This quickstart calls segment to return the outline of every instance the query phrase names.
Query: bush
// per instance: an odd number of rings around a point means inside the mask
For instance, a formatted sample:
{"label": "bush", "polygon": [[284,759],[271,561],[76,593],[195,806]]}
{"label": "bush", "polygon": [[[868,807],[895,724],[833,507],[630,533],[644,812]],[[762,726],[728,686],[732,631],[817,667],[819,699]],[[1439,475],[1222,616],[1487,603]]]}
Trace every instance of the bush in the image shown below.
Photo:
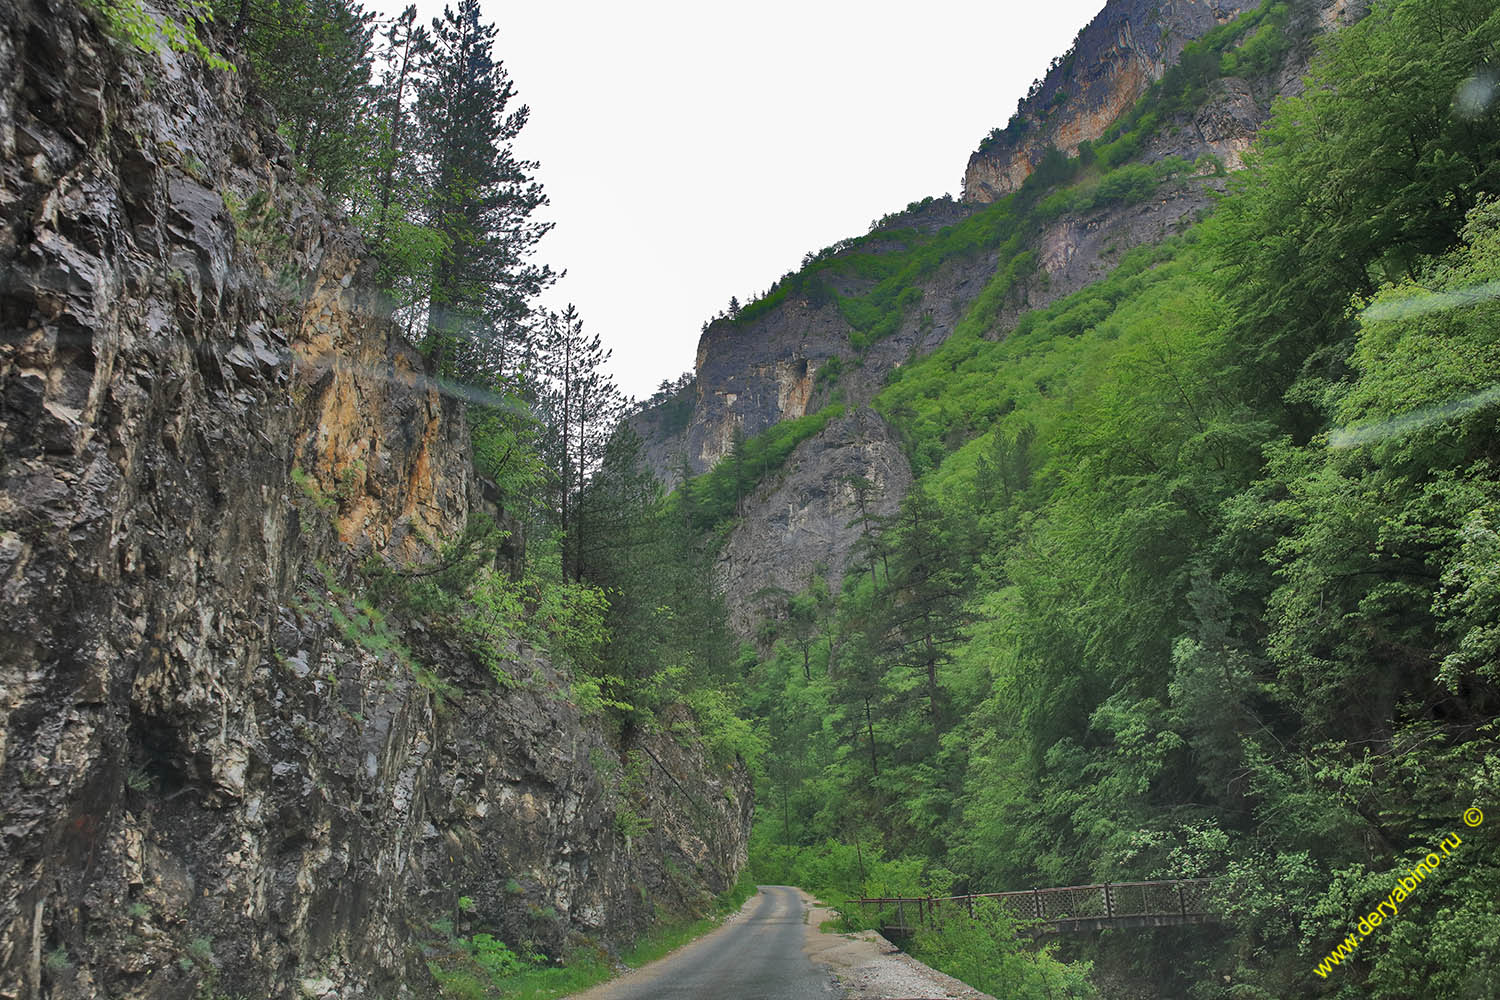
{"label": "bush", "polygon": [[526,965],[506,944],[487,933],[477,933],[470,939],[469,950],[476,963],[493,977],[518,971]]}
{"label": "bush", "polygon": [[1052,944],[1030,952],[1017,935],[1023,926],[1004,912],[995,900],[976,900],[973,919],[964,914],[953,914],[938,927],[918,930],[912,945],[912,953],[928,964],[985,992],[1015,1000],[1085,1000],[1098,996],[1088,979],[1093,964],[1088,962],[1064,963],[1054,957]]}

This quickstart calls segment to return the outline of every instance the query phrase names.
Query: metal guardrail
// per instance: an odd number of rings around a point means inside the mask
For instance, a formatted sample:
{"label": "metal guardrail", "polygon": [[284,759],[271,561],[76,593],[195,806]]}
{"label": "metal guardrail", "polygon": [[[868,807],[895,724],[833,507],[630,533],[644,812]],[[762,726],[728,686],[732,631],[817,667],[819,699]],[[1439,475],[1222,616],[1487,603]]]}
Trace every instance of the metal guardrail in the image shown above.
{"label": "metal guardrail", "polygon": [[889,930],[908,931],[939,925],[950,916],[974,917],[975,900],[993,899],[1014,919],[1050,922],[1060,929],[1087,929],[1115,925],[1157,925],[1205,922],[1218,916],[1209,906],[1208,893],[1211,879],[1185,879],[1160,881],[1105,883],[1066,887],[942,897],[864,897],[855,901],[863,908],[894,909],[894,923],[887,925]]}

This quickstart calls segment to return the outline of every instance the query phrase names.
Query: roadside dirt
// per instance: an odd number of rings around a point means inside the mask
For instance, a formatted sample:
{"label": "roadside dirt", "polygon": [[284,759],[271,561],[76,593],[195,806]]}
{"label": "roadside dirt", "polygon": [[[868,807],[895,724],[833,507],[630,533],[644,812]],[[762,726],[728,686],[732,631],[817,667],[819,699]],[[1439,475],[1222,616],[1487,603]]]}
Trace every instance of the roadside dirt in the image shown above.
{"label": "roadside dirt", "polygon": [[876,931],[841,933],[818,930],[822,923],[836,919],[834,912],[799,890],[805,905],[806,935],[805,952],[813,961],[828,966],[846,992],[847,1000],[996,1000],[955,979],[928,967],[907,955]]}

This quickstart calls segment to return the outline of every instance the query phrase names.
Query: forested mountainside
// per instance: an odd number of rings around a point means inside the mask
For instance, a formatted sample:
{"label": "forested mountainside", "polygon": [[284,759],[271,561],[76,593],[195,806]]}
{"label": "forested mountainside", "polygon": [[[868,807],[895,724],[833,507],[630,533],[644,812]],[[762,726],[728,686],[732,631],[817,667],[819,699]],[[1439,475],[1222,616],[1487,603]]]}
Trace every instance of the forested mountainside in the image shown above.
{"label": "forested mountainside", "polygon": [[[1494,816],[1465,826],[1466,810],[1496,811],[1500,677],[1496,450],[1500,256],[1500,12],[1480,0],[1388,0],[1365,10],[1304,2],[1267,3],[1220,23],[1110,3],[1095,25],[1204,25],[1195,41],[1146,47],[1134,66],[1180,51],[1169,67],[1126,78],[1135,101],[1109,99],[1083,52],[1114,51],[1084,37],[971,161],[966,201],[917,204],[822,254],[704,334],[694,378],[670,385],[634,423],[681,509],[723,542],[718,572],[741,630],[758,648],[741,689],[766,741],[751,867],[761,879],[797,882],[833,896],[946,893],[1209,876],[1221,925],[1063,939],[1050,957],[1024,954],[1003,917],[915,939],[919,954],[998,996],[1480,998],[1500,994]],[[1462,842],[1414,892],[1399,881],[1452,834]],[[1383,899],[1400,914],[1359,926]],[[1225,120],[1244,130],[1225,146]]]}
{"label": "forested mountainside", "polygon": [[1066,937],[1041,947],[999,911],[914,937],[916,953],[999,997],[1486,998],[1497,996],[1500,563],[1500,14],[1485,0],[1110,3],[971,159],[963,198],[920,201],[815,254],[764,294],[705,326],[695,372],[632,410],[604,371],[608,353],[577,312],[535,306],[556,272],[534,259],[546,195],[512,142],[528,122],[477,0],[378,21],[352,0],[17,0],[0,9],[0,589],[0,997],[558,996],[606,974],[648,926],[699,914],[755,877],[804,885],[830,899],[1208,876],[1218,924]]}
{"label": "forested mountainside", "polygon": [[[801,270],[785,275],[768,294],[705,326],[693,375],[666,385],[633,420],[649,465],[670,485],[728,459],[746,470],[734,476],[735,501],[764,476],[763,443],[786,465],[787,477],[765,487],[776,494],[741,505],[719,573],[733,620],[742,636],[754,632],[758,594],[768,587],[797,592],[819,566],[835,590],[868,518],[893,515],[912,481],[899,434],[871,404],[896,369],[945,342],[968,323],[981,300],[995,331],[1106,276],[1129,250],[1181,232],[1207,212],[1278,95],[1297,93],[1319,33],[1357,17],[1364,8],[1335,2],[1256,7],[1237,16],[1234,7],[1195,2],[1166,5],[1108,3],[1034,87],[1006,128],[991,132],[969,165],[984,160],[1021,179],[1041,171],[1028,189],[1001,203],[969,181],[962,201],[926,199],[873,223],[869,233],[808,254]],[[1045,197],[1082,171],[1075,193]]]}
{"label": "forested mountainside", "polygon": [[[678,607],[683,626],[639,621],[580,577],[557,524],[579,539],[580,442],[559,441],[549,382],[520,383],[489,323],[516,316],[546,270],[514,263],[541,195],[507,151],[518,120],[497,115],[509,93],[472,2],[427,32],[405,18],[381,50],[393,75],[372,72],[371,25],[350,5],[228,3],[215,32],[199,6],[16,0],[0,6],[0,589],[0,996],[12,998],[470,996],[514,975],[565,987],[607,974],[621,949],[658,921],[696,916],[741,874],[753,804],[748,772],[727,737],[739,723],[703,724],[717,702],[704,674],[716,632],[692,618],[710,590],[686,557],[641,599]],[[539,320],[556,337],[584,339],[573,315]],[[660,497],[648,491],[611,514],[647,518]],[[548,376],[578,386],[582,375],[552,367]],[[230,32],[235,11],[263,26]],[[592,566],[612,556],[606,543],[586,552]]]}

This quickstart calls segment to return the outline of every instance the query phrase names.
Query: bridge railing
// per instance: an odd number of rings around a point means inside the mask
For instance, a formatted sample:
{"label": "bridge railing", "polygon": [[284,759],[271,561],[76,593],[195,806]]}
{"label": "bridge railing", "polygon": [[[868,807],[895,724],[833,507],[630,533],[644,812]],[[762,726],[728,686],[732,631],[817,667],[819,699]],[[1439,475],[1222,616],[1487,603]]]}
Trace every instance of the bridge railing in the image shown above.
{"label": "bridge railing", "polygon": [[1102,883],[1066,887],[939,897],[864,897],[854,901],[864,909],[872,907],[881,913],[888,912],[895,922],[887,925],[897,930],[939,925],[949,917],[973,918],[977,900],[994,900],[1008,915],[1019,920],[1036,920],[1057,923],[1083,920],[1104,922],[1137,918],[1199,918],[1214,915],[1209,897],[1210,879]]}

